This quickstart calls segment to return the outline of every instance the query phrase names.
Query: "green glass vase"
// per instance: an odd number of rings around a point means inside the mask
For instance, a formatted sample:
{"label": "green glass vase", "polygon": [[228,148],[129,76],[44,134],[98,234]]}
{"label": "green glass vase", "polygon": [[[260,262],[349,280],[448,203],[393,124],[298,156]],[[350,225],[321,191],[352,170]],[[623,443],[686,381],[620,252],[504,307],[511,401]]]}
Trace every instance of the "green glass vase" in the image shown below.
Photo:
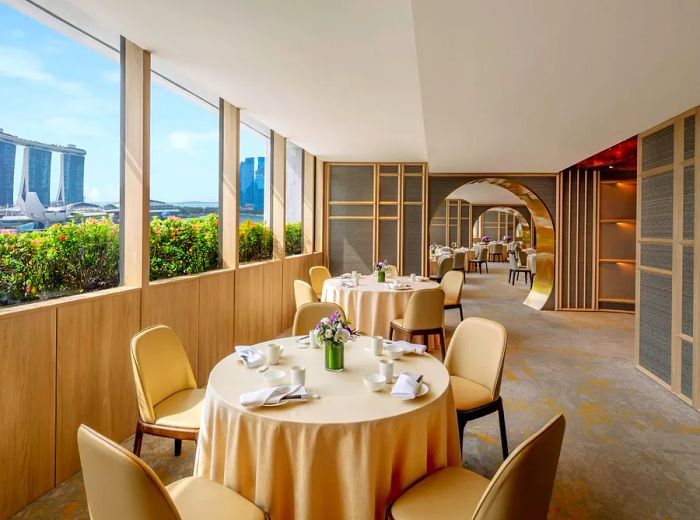
{"label": "green glass vase", "polygon": [[344,371],[344,344],[329,341],[325,341],[325,366],[326,370],[336,372]]}
{"label": "green glass vase", "polygon": [[386,272],[384,271],[378,271],[377,274],[377,278],[378,282],[385,282],[386,276]]}

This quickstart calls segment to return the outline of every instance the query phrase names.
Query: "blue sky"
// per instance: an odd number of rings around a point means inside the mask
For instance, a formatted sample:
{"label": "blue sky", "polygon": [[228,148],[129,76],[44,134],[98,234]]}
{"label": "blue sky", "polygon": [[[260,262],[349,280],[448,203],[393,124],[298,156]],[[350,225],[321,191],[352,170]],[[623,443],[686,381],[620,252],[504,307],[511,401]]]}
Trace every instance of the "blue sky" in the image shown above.
{"label": "blue sky", "polygon": [[[120,72],[117,52],[110,58],[0,3],[0,127],[6,132],[23,138],[61,145],[73,144],[87,151],[85,166],[85,200],[97,202],[115,202],[119,197]],[[213,108],[208,109],[185,94],[153,81],[151,104],[151,198],[166,201],[216,201],[218,197],[218,114]],[[241,131],[241,157],[265,155],[267,140],[251,132]],[[52,166],[52,186],[51,197],[55,196],[59,176],[58,155],[54,154]],[[20,183],[22,150],[18,149],[15,177],[15,194]]]}

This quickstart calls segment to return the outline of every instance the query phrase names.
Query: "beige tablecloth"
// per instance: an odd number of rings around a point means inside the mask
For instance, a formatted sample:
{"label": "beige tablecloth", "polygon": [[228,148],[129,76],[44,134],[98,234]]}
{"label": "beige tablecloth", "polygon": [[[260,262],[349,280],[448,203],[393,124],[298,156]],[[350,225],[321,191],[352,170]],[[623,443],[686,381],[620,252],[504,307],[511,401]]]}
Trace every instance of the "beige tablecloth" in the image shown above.
{"label": "beige tablecloth", "polygon": [[[351,288],[340,285],[340,280],[334,278],[324,281],[322,296],[322,301],[337,303],[342,307],[355,328],[368,335],[380,335],[388,339],[391,320],[403,317],[408,302],[412,294],[419,290],[438,287],[437,283],[430,281],[412,283],[412,288],[408,290],[394,290],[389,287],[390,283],[381,283],[377,282],[376,276],[365,276],[360,279],[359,286]],[[401,277],[402,281],[409,282],[409,277]]]}
{"label": "beige tablecloth", "polygon": [[368,351],[369,339],[364,336],[346,347],[344,372],[335,373],[324,370],[324,349],[298,349],[294,338],[279,341],[285,346],[285,354],[278,368],[287,371],[294,364],[306,365],[306,388],[321,395],[319,400],[248,410],[239,405],[240,393],[264,387],[262,376],[254,369],[247,369],[232,355],[221,361],[210,374],[195,463],[194,476],[204,476],[232,488],[270,513],[272,519],[383,519],[387,506],[414,482],[442,467],[461,465],[454,404],[447,371],[441,363],[431,356],[405,355],[395,362],[395,370],[420,372],[431,389],[427,394],[412,401],[402,401],[390,397],[390,385],[374,394],[364,388],[362,374],[377,371],[379,358]]}

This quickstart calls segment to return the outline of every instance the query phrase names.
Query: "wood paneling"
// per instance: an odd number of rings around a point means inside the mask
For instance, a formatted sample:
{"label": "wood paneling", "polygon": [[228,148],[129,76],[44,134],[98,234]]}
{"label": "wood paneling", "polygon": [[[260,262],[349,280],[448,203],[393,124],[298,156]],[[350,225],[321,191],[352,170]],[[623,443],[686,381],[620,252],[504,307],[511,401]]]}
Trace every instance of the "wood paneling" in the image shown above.
{"label": "wood paneling", "polygon": [[2,386],[0,393],[0,499],[0,518],[5,518],[53,487],[55,465],[55,346],[56,308],[48,307],[31,312],[11,314],[0,318],[0,379]]}
{"label": "wood paneling", "polygon": [[243,265],[237,270],[235,284],[235,305],[234,309],[235,319],[235,345],[254,344],[261,335],[263,323],[262,316],[264,268],[265,263]]}
{"label": "wood paneling", "polygon": [[288,262],[292,262],[292,259],[284,259],[286,260],[270,262],[263,264],[263,276],[262,291],[263,293],[262,304],[258,311],[261,315],[262,329],[259,336],[259,341],[271,339],[276,337],[284,331],[283,322],[283,266]]}
{"label": "wood paneling", "polygon": [[290,258],[285,260],[284,266],[282,294],[283,304],[282,321],[283,331],[292,326],[296,308],[295,304],[293,284],[295,280],[299,279],[309,283],[310,281],[308,270],[311,264],[311,255],[304,255]]}
{"label": "wood paneling", "polygon": [[133,433],[137,417],[137,405],[129,349],[130,339],[140,328],[140,291],[136,289],[116,292],[103,296],[59,306],[57,310],[57,357],[56,482],[61,482],[80,469],[76,438],[76,432],[79,425],[83,423],[120,442]]}
{"label": "wood paneling", "polygon": [[238,264],[238,234],[237,230],[239,218],[239,178],[240,110],[221,98],[219,107],[220,127],[219,145],[220,149],[219,196],[220,205],[219,238],[221,260],[223,268],[236,268]]}
{"label": "wood paneling", "polygon": [[206,385],[212,368],[222,359],[234,350],[234,303],[235,299],[234,286],[234,271],[220,271],[200,277],[199,282],[198,351],[197,376],[199,386]]}
{"label": "wood paneling", "polygon": [[272,132],[272,181],[271,185],[272,193],[272,224],[271,224],[273,235],[273,256],[275,260],[282,260],[285,256],[285,248],[286,184],[286,139],[276,132]]}

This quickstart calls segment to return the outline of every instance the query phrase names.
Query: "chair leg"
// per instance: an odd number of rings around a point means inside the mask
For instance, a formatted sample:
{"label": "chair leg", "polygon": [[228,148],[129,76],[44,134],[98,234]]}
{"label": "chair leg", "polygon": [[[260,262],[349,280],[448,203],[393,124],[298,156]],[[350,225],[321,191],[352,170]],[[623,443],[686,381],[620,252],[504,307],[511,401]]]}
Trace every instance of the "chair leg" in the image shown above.
{"label": "chair leg", "polygon": [[174,442],[174,455],[176,456],[180,456],[181,454],[182,444],[182,440],[180,439],[175,439]]}
{"label": "chair leg", "polygon": [[487,274],[489,273],[488,262],[485,262],[486,270]]}
{"label": "chair leg", "polygon": [[463,312],[462,304],[460,303],[459,309],[460,315],[460,322],[463,321],[464,321]]}
{"label": "chair leg", "polygon": [[499,397],[498,408],[498,412],[500,432],[501,437],[502,451],[504,460],[507,458],[509,453],[507,439],[507,434],[505,420],[503,404],[502,398]]}
{"label": "chair leg", "polygon": [[467,422],[466,416],[457,412],[458,429],[460,453],[462,456],[463,452],[463,438],[464,432]]}
{"label": "chair leg", "polygon": [[143,436],[143,431],[142,431],[140,423],[138,423],[137,426],[134,438],[134,443],[133,452],[136,456],[140,456]]}
{"label": "chair leg", "polygon": [[444,331],[440,329],[439,333],[440,345],[442,358],[443,364],[445,359],[446,354],[445,349],[445,344]]}
{"label": "chair leg", "polygon": [[393,327],[390,327],[389,340],[392,340],[393,339],[393,335],[394,331]]}

